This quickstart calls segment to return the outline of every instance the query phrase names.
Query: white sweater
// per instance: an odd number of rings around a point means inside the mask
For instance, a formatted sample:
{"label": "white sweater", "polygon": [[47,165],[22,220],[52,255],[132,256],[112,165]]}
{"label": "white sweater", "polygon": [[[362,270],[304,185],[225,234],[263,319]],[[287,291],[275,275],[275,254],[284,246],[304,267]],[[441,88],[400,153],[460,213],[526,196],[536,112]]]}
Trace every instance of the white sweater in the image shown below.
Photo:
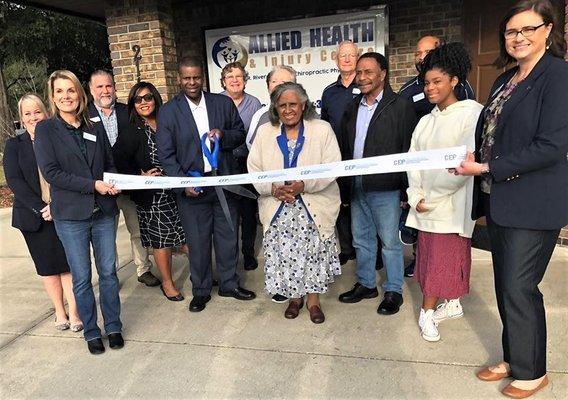
{"label": "white sweater", "polygon": [[[437,233],[456,233],[464,237],[471,238],[475,223],[471,218],[473,185],[473,177],[456,176],[444,169],[440,170],[412,171],[407,173],[409,181],[408,196],[408,202],[411,206],[406,225],[422,231]],[[414,131],[409,151],[419,151],[466,145],[469,152],[473,152],[475,148],[475,131],[477,122],[482,109],[482,105],[472,100],[463,100],[453,104],[441,112],[437,106],[430,113],[421,118]],[[429,210],[422,213],[416,212],[416,206],[422,199],[426,200],[424,204]]]}

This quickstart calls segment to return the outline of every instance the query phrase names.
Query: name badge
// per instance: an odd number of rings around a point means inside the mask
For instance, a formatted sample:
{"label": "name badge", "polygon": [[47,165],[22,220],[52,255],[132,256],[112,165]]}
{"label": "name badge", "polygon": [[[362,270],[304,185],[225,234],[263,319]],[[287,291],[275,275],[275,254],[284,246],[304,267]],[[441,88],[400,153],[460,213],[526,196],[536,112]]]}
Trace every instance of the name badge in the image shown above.
{"label": "name badge", "polygon": [[100,122],[101,120],[102,119],[98,116],[97,116],[90,118],[90,121],[95,122]]}
{"label": "name badge", "polygon": [[95,142],[96,142],[96,135],[91,134],[86,132],[83,132],[83,138],[90,141]]}
{"label": "name badge", "polygon": [[422,93],[417,94],[412,97],[413,101],[413,102],[417,102],[425,98],[425,96],[424,92],[420,92]]}

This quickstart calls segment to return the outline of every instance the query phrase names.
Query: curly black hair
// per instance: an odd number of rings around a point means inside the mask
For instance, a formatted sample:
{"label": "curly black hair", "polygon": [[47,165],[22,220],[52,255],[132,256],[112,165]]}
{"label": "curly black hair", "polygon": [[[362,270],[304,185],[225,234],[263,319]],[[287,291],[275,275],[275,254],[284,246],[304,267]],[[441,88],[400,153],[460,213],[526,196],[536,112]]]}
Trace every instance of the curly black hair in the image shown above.
{"label": "curly black hair", "polygon": [[425,58],[423,62],[420,74],[420,79],[423,80],[427,71],[437,68],[448,74],[451,77],[457,77],[460,82],[465,82],[468,74],[471,70],[472,66],[470,56],[467,50],[463,44],[459,42],[453,42],[451,43],[443,44],[430,52]]}

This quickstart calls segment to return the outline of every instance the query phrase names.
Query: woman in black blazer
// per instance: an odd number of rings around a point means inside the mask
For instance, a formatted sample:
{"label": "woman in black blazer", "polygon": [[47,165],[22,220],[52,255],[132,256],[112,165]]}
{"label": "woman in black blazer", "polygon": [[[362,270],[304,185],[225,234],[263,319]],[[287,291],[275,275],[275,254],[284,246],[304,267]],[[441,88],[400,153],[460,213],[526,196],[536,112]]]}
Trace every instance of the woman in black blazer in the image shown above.
{"label": "woman in black blazer", "polygon": [[116,231],[115,218],[118,213],[115,197],[119,190],[102,180],[104,171],[116,172],[108,139],[101,122],[94,123],[89,120],[86,95],[76,76],[70,71],[60,70],[52,73],[48,79],[48,96],[52,118],[39,123],[36,129],[35,153],[40,170],[50,186],[52,203],[50,207],[57,233],[64,247],[73,278],[73,288],[80,316],[84,326],[84,336],[91,354],[99,354],[105,351],[97,321],[97,308],[91,280],[91,244],[94,252],[96,268],[99,278],[100,302],[105,328],[111,349],[123,348],[122,327],[120,316],[119,284],[116,272]]}
{"label": "woman in black blazer", "polygon": [[[171,275],[172,253],[172,248],[178,246],[182,247],[182,251],[187,252],[187,248],[185,236],[181,223],[174,194],[171,190],[140,190],[130,192],[130,197],[136,203],[142,246],[153,248],[153,256],[162,278],[161,291],[169,301],[183,301],[184,297],[175,286]],[[118,137],[117,141],[113,147],[113,154],[119,171],[129,171],[133,174],[148,176],[162,176],[162,168],[158,159],[155,138],[157,113],[162,103],[161,97],[155,86],[147,82],[139,82],[131,88],[128,99],[128,108],[131,125],[129,129]]]}
{"label": "woman in black blazer", "polygon": [[476,175],[474,195],[473,219],[486,215],[491,243],[497,302],[503,326],[503,361],[497,365],[483,369],[476,375],[482,380],[495,381],[508,377],[516,379],[503,389],[502,393],[513,398],[528,397],[548,384],[546,373],[546,325],[543,298],[538,288],[551,257],[561,228],[568,224],[568,114],[566,110],[568,102],[568,64],[563,59],[566,53],[566,43],[553,7],[548,0],[524,0],[516,4],[506,15],[501,24],[499,33],[501,54],[495,65],[502,68],[511,63],[518,64],[497,78],[477,126],[475,157],[471,153],[455,173],[466,175]]}
{"label": "woman in black blazer", "polygon": [[[55,327],[59,330],[70,330],[77,332],[83,329],[72,290],[72,281],[69,267],[62,244],[57,236],[50,212],[50,205],[49,186],[39,172],[33,149],[36,124],[47,117],[47,112],[41,99],[36,94],[26,94],[18,101],[18,108],[20,120],[26,131],[20,135],[9,139],[6,143],[3,162],[5,175],[8,185],[14,194],[14,202],[12,212],[12,226],[20,230],[24,237],[38,275],[42,276],[44,287],[52,302],[55,310]],[[69,317],[65,310],[64,295],[69,307]]]}

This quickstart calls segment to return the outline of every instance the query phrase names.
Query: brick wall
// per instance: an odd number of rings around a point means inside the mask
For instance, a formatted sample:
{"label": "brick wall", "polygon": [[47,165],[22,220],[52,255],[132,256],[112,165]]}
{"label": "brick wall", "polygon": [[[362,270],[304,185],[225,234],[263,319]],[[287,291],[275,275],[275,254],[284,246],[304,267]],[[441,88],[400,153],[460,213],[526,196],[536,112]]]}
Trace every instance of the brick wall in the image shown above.
{"label": "brick wall", "polygon": [[136,67],[133,59],[134,55],[133,46],[138,44],[141,48],[140,73],[141,80],[147,80],[154,84],[165,101],[177,92],[177,85],[176,66],[177,60],[172,17],[172,11],[168,2],[153,0],[121,0],[117,1],[107,1],[106,18],[113,69],[119,101],[126,101],[130,89],[136,81]]}
{"label": "brick wall", "polygon": [[[383,2],[377,1],[373,2],[354,0],[348,2],[331,0],[293,1],[270,0],[238,2],[222,0],[211,0],[201,5],[190,5],[180,0],[174,0],[172,6],[175,10],[174,20],[178,55],[202,55],[204,46],[201,21],[207,21],[207,27],[219,27],[260,23],[278,20],[322,15],[322,9],[331,14],[334,10],[357,9],[366,9],[372,4],[388,4],[390,8],[389,22],[390,28],[389,43],[389,57],[392,87],[396,90],[416,73],[413,61],[414,46],[419,37],[428,34],[435,34],[448,41],[462,40],[462,24],[461,17],[462,1],[438,0],[400,0]],[[322,82],[322,89],[326,86],[327,82]]]}
{"label": "brick wall", "polygon": [[399,88],[411,77],[417,74],[414,64],[414,52],[417,39],[426,35],[435,35],[448,42],[462,41],[462,1],[429,0],[429,1],[404,0],[389,2],[390,9],[389,56],[391,84],[395,90]]}

